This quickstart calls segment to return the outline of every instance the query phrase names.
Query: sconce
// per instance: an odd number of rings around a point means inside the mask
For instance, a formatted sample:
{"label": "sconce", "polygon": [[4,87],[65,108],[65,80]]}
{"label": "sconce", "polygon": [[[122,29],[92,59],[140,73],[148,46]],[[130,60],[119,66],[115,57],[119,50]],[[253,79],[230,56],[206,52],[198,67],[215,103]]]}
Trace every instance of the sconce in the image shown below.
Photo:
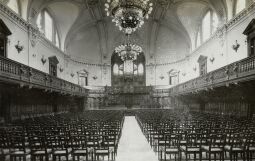
{"label": "sconce", "polygon": [[32,54],[33,57],[36,57],[36,54]]}
{"label": "sconce", "polygon": [[74,73],[69,74],[72,76],[70,77],[74,77]]}
{"label": "sconce", "polygon": [[41,61],[43,64],[44,65],[45,64],[47,60],[44,56],[44,54],[41,59]]}
{"label": "sconce", "polygon": [[60,65],[59,70],[61,73],[64,71],[64,68],[61,66]]}
{"label": "sconce", "polygon": [[236,43],[233,45],[232,46],[233,50],[235,50],[237,52],[240,46],[240,45],[236,39]]}
{"label": "sconce", "polygon": [[95,76],[91,77],[95,80],[97,79],[97,76]]}
{"label": "sconce", "polygon": [[210,59],[211,63],[213,63],[215,59],[216,58],[212,56]]}
{"label": "sconce", "polygon": [[164,76],[162,75],[159,77],[162,81],[164,78]]}
{"label": "sconce", "polygon": [[20,41],[19,40],[15,46],[15,47],[17,50],[19,54],[24,48],[24,46],[20,45]]}

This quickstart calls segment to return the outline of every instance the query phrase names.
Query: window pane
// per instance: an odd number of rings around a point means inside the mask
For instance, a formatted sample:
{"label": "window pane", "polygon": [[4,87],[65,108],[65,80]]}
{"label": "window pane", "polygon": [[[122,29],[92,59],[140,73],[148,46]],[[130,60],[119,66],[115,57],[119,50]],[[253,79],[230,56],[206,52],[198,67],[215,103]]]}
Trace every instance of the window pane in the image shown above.
{"label": "window pane", "polygon": [[59,49],[60,46],[58,33],[56,31],[55,38],[56,45]]}
{"label": "window pane", "polygon": [[246,5],[246,0],[237,0],[236,3],[236,14],[238,14],[240,12],[244,9],[245,9]]}
{"label": "window pane", "polygon": [[18,0],[9,0],[9,1],[7,5],[7,6],[13,10],[15,12],[19,14],[19,7],[17,1]]}
{"label": "window pane", "polygon": [[197,35],[197,38],[196,47],[199,47],[201,44],[201,32],[199,31]]}
{"label": "window pane", "polygon": [[40,31],[42,31],[42,16],[40,12],[39,15],[38,15],[36,23],[38,28],[39,28]]}
{"label": "window pane", "polygon": [[207,13],[204,18],[202,24],[203,37],[203,41],[205,41],[210,38],[211,32],[211,27],[210,23],[211,25],[210,19],[211,21],[210,16],[210,12],[207,12]]}
{"label": "window pane", "polygon": [[139,64],[138,67],[138,73],[139,75],[143,75],[144,71],[143,64]]}
{"label": "window pane", "polygon": [[218,24],[219,23],[218,18],[216,13],[214,11],[213,15],[212,26],[213,27],[212,30],[213,33],[217,30]]}
{"label": "window pane", "polygon": [[118,65],[116,64],[114,64],[113,69],[113,71],[114,75],[118,75],[119,71]]}
{"label": "window pane", "polygon": [[46,38],[50,40],[51,41],[52,41],[53,31],[53,21],[51,17],[48,13],[49,12],[45,12],[45,34]]}

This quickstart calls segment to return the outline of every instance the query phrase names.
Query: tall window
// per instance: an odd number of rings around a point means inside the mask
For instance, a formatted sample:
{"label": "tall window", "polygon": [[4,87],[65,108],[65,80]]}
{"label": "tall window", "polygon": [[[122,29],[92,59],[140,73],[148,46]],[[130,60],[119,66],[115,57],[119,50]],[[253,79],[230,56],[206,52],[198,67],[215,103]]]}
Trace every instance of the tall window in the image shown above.
{"label": "tall window", "polygon": [[60,44],[59,35],[58,31],[56,27],[56,24],[53,18],[47,10],[43,10],[42,12],[38,14],[37,21],[36,20],[37,26],[40,31],[44,33],[46,38],[50,41],[54,43],[56,46],[60,48]]}
{"label": "tall window", "polygon": [[207,13],[203,19],[202,24],[202,35],[203,41],[204,41],[210,38],[211,32],[211,16],[210,12],[207,12]]}
{"label": "tall window", "polygon": [[18,14],[21,12],[19,12],[20,8],[19,10],[19,4],[17,0],[9,0],[7,4],[8,7]]}
{"label": "tall window", "polygon": [[237,14],[242,11],[242,10],[246,8],[246,0],[236,0],[235,9],[235,14]]}
{"label": "tall window", "polygon": [[113,69],[113,73],[114,75],[118,75],[119,73],[119,66],[116,64],[114,64]]}
{"label": "tall window", "polygon": [[144,68],[143,64],[140,63],[138,66],[138,75],[143,75],[144,73]]}
{"label": "tall window", "polygon": [[218,20],[217,14],[211,10],[209,10],[204,16],[201,23],[201,26],[198,27],[198,30],[196,40],[196,47],[198,47],[204,42],[210,38],[212,34],[214,34],[217,29],[219,21]]}

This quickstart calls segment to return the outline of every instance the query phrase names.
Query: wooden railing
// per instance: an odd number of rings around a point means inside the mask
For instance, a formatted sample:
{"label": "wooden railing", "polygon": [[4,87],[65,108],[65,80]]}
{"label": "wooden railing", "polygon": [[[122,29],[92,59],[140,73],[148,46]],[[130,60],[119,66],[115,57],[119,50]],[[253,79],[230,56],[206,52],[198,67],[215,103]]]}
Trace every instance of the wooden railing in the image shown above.
{"label": "wooden railing", "polygon": [[88,92],[88,90],[78,85],[69,82],[64,80],[50,75],[30,67],[4,57],[0,57],[0,80],[14,82],[21,85],[27,85],[30,87],[35,87],[41,88],[46,90],[59,92],[65,94],[69,94],[79,96],[86,96]]}
{"label": "wooden railing", "polygon": [[156,96],[173,96],[193,92],[209,88],[213,88],[242,80],[255,79],[255,56],[253,56],[228,65],[204,75],[186,82],[178,85],[169,89],[158,89],[152,86],[138,86],[130,88],[120,87],[111,87],[107,86],[102,89],[104,90],[89,90],[72,83],[66,81],[55,77],[35,69],[6,58],[0,57],[0,80],[14,81],[17,83],[28,83],[28,85],[35,86],[49,90],[75,95],[81,96],[85,96],[88,94],[123,94],[127,93],[131,94],[152,94]]}
{"label": "wooden railing", "polygon": [[240,81],[240,79],[244,80],[255,79],[251,77],[255,77],[255,57],[253,56],[254,57],[249,57],[247,58],[223,67],[207,74],[191,80],[184,83],[178,85],[168,90],[171,95],[177,95],[192,92],[203,89],[208,88],[214,88],[218,86],[227,85],[230,83],[232,83]]}

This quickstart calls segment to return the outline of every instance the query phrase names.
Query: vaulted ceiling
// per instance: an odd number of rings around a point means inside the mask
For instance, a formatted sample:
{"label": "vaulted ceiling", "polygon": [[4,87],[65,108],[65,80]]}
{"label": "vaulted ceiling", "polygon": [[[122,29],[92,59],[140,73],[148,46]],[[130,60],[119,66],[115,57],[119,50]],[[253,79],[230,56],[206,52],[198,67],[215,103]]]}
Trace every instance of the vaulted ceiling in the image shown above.
{"label": "vaulted ceiling", "polygon": [[[47,8],[54,18],[57,24],[61,39],[62,49],[65,51],[71,56],[85,62],[102,63],[107,63],[110,59],[115,47],[123,43],[124,39],[123,33],[118,30],[111,21],[111,18],[106,16],[104,9],[104,4],[106,0],[30,0],[28,7],[28,16],[35,22],[38,14],[42,9]],[[153,12],[150,16],[150,18],[141,29],[132,36],[133,41],[134,41],[143,48],[145,53],[147,62],[160,62],[164,61],[169,62],[181,59],[188,55],[194,46],[197,29],[201,23],[202,17],[209,8],[215,11],[221,24],[225,23],[228,13],[226,0],[153,0],[154,2]]]}

